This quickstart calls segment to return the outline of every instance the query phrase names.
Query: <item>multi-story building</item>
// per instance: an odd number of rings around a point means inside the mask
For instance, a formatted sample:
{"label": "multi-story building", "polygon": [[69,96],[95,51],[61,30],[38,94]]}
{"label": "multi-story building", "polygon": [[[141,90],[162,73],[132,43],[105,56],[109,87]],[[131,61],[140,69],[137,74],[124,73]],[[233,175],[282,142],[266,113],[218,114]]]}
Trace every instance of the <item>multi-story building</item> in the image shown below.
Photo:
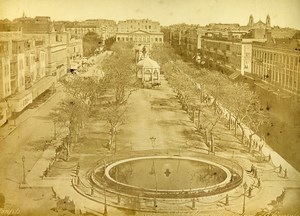
{"label": "multi-story building", "polygon": [[186,57],[191,58],[195,56],[197,52],[197,41],[198,43],[197,36],[197,30],[195,29],[189,29],[181,32],[180,43],[180,54],[184,55]]}
{"label": "multi-story building", "polygon": [[266,23],[259,21],[255,23],[252,15],[250,15],[248,26],[241,26],[240,29],[235,29],[227,31],[207,31],[201,42],[201,53],[204,60],[209,67],[216,67],[230,75],[230,78],[235,78],[241,75],[246,75],[251,73],[252,67],[251,61],[252,57],[252,42],[255,41],[263,42],[267,40],[271,36],[270,31],[270,19],[269,14],[266,18]]}
{"label": "multi-story building", "polygon": [[118,33],[120,32],[124,33],[129,32],[127,33],[139,30],[144,31],[151,33],[157,33],[161,32],[160,29],[160,23],[156,21],[152,21],[147,19],[142,19],[138,20],[134,19],[129,19],[131,20],[119,21],[118,24],[118,29],[117,27]]}
{"label": "multi-story building", "polygon": [[160,30],[160,26],[159,22],[153,21],[146,19],[137,20],[131,19],[133,20],[120,21],[118,24],[118,31],[116,34],[116,41],[132,42],[138,45],[142,44],[144,46],[149,50],[151,49],[152,44],[157,43],[163,43],[163,34]]}
{"label": "multi-story building", "polygon": [[206,30],[208,29],[197,26],[191,25],[187,25],[181,24],[183,25],[176,25],[171,27],[170,32],[170,42],[171,44],[177,52],[183,56],[188,58],[191,59],[191,58],[196,59],[195,57],[199,54],[201,47],[201,37],[208,31]]}
{"label": "multi-story building", "polygon": [[10,63],[10,54],[11,50],[8,48],[12,47],[10,45],[10,41],[0,41],[0,125],[3,125],[7,120],[9,113],[7,112],[9,112],[7,104],[5,100],[7,97],[11,95],[11,84]]}
{"label": "multi-story building", "polygon": [[7,98],[10,94],[11,96],[11,90],[10,71],[10,64],[9,41],[0,41],[0,98]]}
{"label": "multi-story building", "polygon": [[11,23],[11,26],[17,25],[17,29],[21,30],[13,32],[1,27],[0,38],[0,114],[0,125],[7,121],[11,116],[14,117],[14,113],[20,112],[37,97],[55,84],[58,79],[65,75],[70,68],[70,61],[76,57],[82,57],[82,39],[71,38],[70,33],[65,32],[63,27],[59,30],[55,30],[54,26],[46,16],[33,19],[24,17],[20,20],[18,20],[14,23]]}
{"label": "multi-story building", "polygon": [[117,30],[117,26],[116,22],[112,20],[100,19],[91,19],[86,21],[78,22],[60,22],[60,23],[64,24],[65,28],[68,33],[69,31],[72,36],[77,36],[81,38],[83,38],[87,33],[92,32],[96,33],[99,37],[100,38],[104,41],[112,37],[115,37]]}
{"label": "multi-story building", "polygon": [[[298,95],[300,95],[300,51],[293,48],[292,49],[287,46],[278,46],[278,44],[271,43],[253,43],[252,50],[252,75],[253,75],[260,80],[271,85],[276,89],[282,89],[291,93]],[[298,44],[299,47],[299,41]]]}
{"label": "multi-story building", "polygon": [[163,41],[164,39],[164,42],[170,43],[171,41],[171,29],[168,27],[162,27],[161,30],[164,36]]}

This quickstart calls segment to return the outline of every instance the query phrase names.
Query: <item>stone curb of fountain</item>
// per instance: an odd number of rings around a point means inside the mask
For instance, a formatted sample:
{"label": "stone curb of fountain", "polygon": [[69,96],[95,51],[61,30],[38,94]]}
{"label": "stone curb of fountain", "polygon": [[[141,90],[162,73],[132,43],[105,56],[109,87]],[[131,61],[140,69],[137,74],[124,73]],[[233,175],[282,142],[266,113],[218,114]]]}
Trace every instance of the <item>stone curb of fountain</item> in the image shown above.
{"label": "stone curb of fountain", "polygon": [[[95,202],[102,203],[103,205],[103,201],[98,200],[92,197],[86,193],[81,191],[79,188],[78,189],[74,183],[74,179],[72,182],[72,186],[77,192],[85,197],[90,200],[91,200]],[[223,204],[219,202],[221,201],[219,200],[224,200],[226,195],[226,194],[230,193],[229,194],[233,192],[234,191],[228,191],[230,192],[225,192],[221,194],[216,195],[212,196],[215,197],[220,197],[220,195],[222,195],[222,198],[209,204],[209,208],[212,210],[215,210],[215,208],[213,208],[213,206]],[[190,210],[182,209],[174,211],[172,211],[164,209],[158,209],[155,211],[154,209],[148,212],[159,212],[164,213],[162,212],[168,213],[172,213],[170,212],[176,213],[179,211],[183,213],[185,213],[183,212],[189,213]],[[120,206],[121,205],[112,204],[108,204],[108,206],[114,207],[116,208],[131,209],[133,208],[128,208]],[[185,203],[190,203],[192,199],[193,198],[188,198],[184,200],[189,200]],[[181,207],[184,208],[192,208],[189,206],[185,205]],[[142,209],[136,211],[140,211],[147,212],[146,210]],[[234,205],[230,205],[233,206],[240,206],[240,204],[236,204]],[[162,203],[162,204],[166,206],[166,204]],[[201,209],[201,213],[203,210],[204,209]],[[206,200],[207,197],[203,199]],[[157,199],[158,201],[159,204],[159,199]],[[202,200],[201,200],[204,202],[206,202]],[[196,199],[198,200],[197,197]],[[207,210],[209,211],[208,208]],[[196,210],[195,208],[194,210]],[[201,204],[201,201],[200,202]]]}

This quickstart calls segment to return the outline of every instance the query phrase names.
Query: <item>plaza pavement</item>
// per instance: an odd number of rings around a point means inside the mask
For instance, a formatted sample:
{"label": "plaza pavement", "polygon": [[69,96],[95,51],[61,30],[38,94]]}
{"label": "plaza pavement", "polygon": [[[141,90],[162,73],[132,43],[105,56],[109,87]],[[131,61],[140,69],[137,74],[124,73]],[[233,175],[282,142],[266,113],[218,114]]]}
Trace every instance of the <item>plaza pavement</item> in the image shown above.
{"label": "plaza pavement", "polygon": [[[128,102],[129,109],[126,122],[118,136],[118,147],[122,152],[122,149],[145,150],[153,148],[149,139],[151,137],[156,137],[155,149],[181,149],[204,152],[207,152],[207,147],[203,141],[203,137],[195,133],[194,124],[189,118],[186,112],[183,111],[174,93],[165,80],[162,80],[162,86],[154,89],[141,89],[133,93]],[[233,132],[227,130],[222,124],[218,124],[216,131],[216,155],[234,160],[242,166],[246,170],[250,169],[251,164],[255,164],[258,169],[258,174],[262,180],[262,186],[260,190],[254,190],[251,198],[246,197],[246,215],[252,215],[264,208],[272,208],[268,204],[278,196],[279,196],[284,188],[300,188],[299,173],[265,143],[262,151],[267,156],[271,154],[272,161],[269,163],[259,163],[253,159],[250,154],[245,151],[240,151],[239,148],[243,149],[237,138],[233,136]],[[92,201],[76,192],[71,184],[72,176],[59,176],[51,178],[40,178],[43,172],[52,160],[54,155],[54,148],[48,148],[26,176],[28,188],[41,188],[46,187],[53,188],[57,195],[61,198],[68,196],[74,201],[79,212],[91,212],[98,215],[102,214],[104,208],[102,204]],[[211,211],[204,212],[201,202],[196,204],[197,209],[188,211],[188,215],[216,215],[216,208],[218,215],[237,215],[241,213],[242,203],[242,198],[231,199],[229,206],[220,205],[220,203],[213,203]],[[131,213],[112,207],[108,207],[109,215],[130,215]],[[283,178],[283,174],[277,172],[277,167],[281,164],[283,169],[288,168],[288,178]],[[11,133],[11,127],[6,126],[1,128],[1,136],[6,137]],[[155,213],[155,215],[187,215],[187,212],[169,213]],[[249,186],[253,183],[253,177],[246,175],[246,181]],[[131,215],[154,215],[154,213],[140,212],[135,212]],[[91,168],[88,162],[87,165],[81,167],[81,172],[83,173]],[[234,196],[241,195],[242,188],[240,187],[234,191]],[[33,113],[29,113],[23,115],[24,121]],[[83,157],[78,160],[90,160],[89,157]],[[300,199],[289,201],[297,203]],[[94,156],[98,157],[98,153],[94,152]],[[230,147],[228,152],[225,147]],[[283,203],[287,205],[290,203]]]}
{"label": "plaza pavement", "polygon": [[[180,109],[180,105],[172,90],[168,85],[166,81],[162,80],[162,86],[155,89],[141,89],[133,93],[128,102],[129,109],[126,122],[118,136],[119,150],[131,148],[134,150],[148,150],[153,148],[149,139],[152,136],[156,138],[155,149],[182,149],[194,151],[207,152],[207,148],[201,137],[195,138],[190,135],[195,132],[193,123],[185,112]],[[246,151],[247,147],[241,145],[238,139],[220,123],[217,126],[216,151],[216,155],[233,160],[240,164],[245,170],[249,170],[252,163],[257,167],[259,176],[262,182],[261,188],[254,188],[251,197],[246,197],[246,215],[253,215],[257,212],[263,209],[272,209],[270,203],[280,195],[285,188],[296,189],[300,187],[299,173],[275,152],[270,147],[265,144],[263,148],[263,152],[267,157],[270,153],[272,161],[262,163],[255,160],[251,154]],[[91,212],[95,214],[101,215],[104,208],[103,204],[93,201],[86,196],[83,196],[75,191],[71,184],[71,177],[67,178],[63,177],[40,179],[41,172],[49,163],[53,154],[49,148],[37,163],[28,176],[28,184],[39,187],[44,186],[53,188],[57,195],[61,198],[68,196],[75,202],[76,206],[80,212]],[[206,207],[200,200],[196,204],[196,210],[180,210],[170,213],[133,212],[132,215],[196,215],[238,215],[241,213],[243,198],[242,193],[244,192],[241,185],[230,194],[229,206],[225,206],[217,202],[212,199],[212,206]],[[130,215],[130,213],[126,211],[112,207],[108,207],[109,215]],[[249,186],[257,184],[255,178],[245,172],[245,181]],[[278,173],[278,167],[281,163],[283,169],[288,168],[288,177],[284,178],[283,173]],[[91,168],[88,162],[87,165],[81,166],[81,173],[85,173]],[[298,200],[292,200],[292,205],[297,205]],[[225,194],[220,194],[219,199],[224,198]],[[92,160],[88,157],[84,157],[84,160]],[[186,209],[188,209],[191,203],[187,203]],[[291,203],[283,203],[288,206]],[[94,152],[93,156],[99,155]],[[226,147],[231,150],[226,151]]]}

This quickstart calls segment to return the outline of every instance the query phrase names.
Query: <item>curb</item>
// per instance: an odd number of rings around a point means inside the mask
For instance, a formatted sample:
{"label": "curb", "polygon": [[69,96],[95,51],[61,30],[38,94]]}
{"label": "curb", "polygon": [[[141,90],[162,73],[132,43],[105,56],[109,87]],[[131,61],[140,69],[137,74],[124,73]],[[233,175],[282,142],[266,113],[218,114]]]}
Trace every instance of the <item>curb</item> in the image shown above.
{"label": "curb", "polygon": [[[21,122],[14,126],[13,127],[9,132],[0,139],[0,143],[5,139],[17,128],[24,122],[33,116],[32,115],[32,114],[36,113],[39,110],[53,98],[57,92],[56,92],[50,96],[45,102],[40,105],[42,106],[40,106],[34,110],[33,111],[31,114],[31,115],[30,115],[23,120]],[[59,86],[57,89],[56,87],[56,90],[60,88]]]}

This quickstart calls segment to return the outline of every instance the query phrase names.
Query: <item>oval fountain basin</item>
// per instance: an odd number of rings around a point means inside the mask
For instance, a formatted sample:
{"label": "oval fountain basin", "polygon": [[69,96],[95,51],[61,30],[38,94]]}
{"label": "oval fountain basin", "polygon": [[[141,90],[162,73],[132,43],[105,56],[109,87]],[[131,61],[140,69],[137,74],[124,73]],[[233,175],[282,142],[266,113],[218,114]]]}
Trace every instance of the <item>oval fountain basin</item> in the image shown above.
{"label": "oval fountain basin", "polygon": [[118,161],[107,166],[105,170],[105,175],[107,179],[116,184],[119,185],[134,189],[141,189],[143,190],[164,192],[185,191],[208,190],[218,188],[223,186],[230,182],[231,176],[231,172],[225,167],[219,164],[203,159],[199,158],[172,156],[148,156],[146,157],[137,157]]}

